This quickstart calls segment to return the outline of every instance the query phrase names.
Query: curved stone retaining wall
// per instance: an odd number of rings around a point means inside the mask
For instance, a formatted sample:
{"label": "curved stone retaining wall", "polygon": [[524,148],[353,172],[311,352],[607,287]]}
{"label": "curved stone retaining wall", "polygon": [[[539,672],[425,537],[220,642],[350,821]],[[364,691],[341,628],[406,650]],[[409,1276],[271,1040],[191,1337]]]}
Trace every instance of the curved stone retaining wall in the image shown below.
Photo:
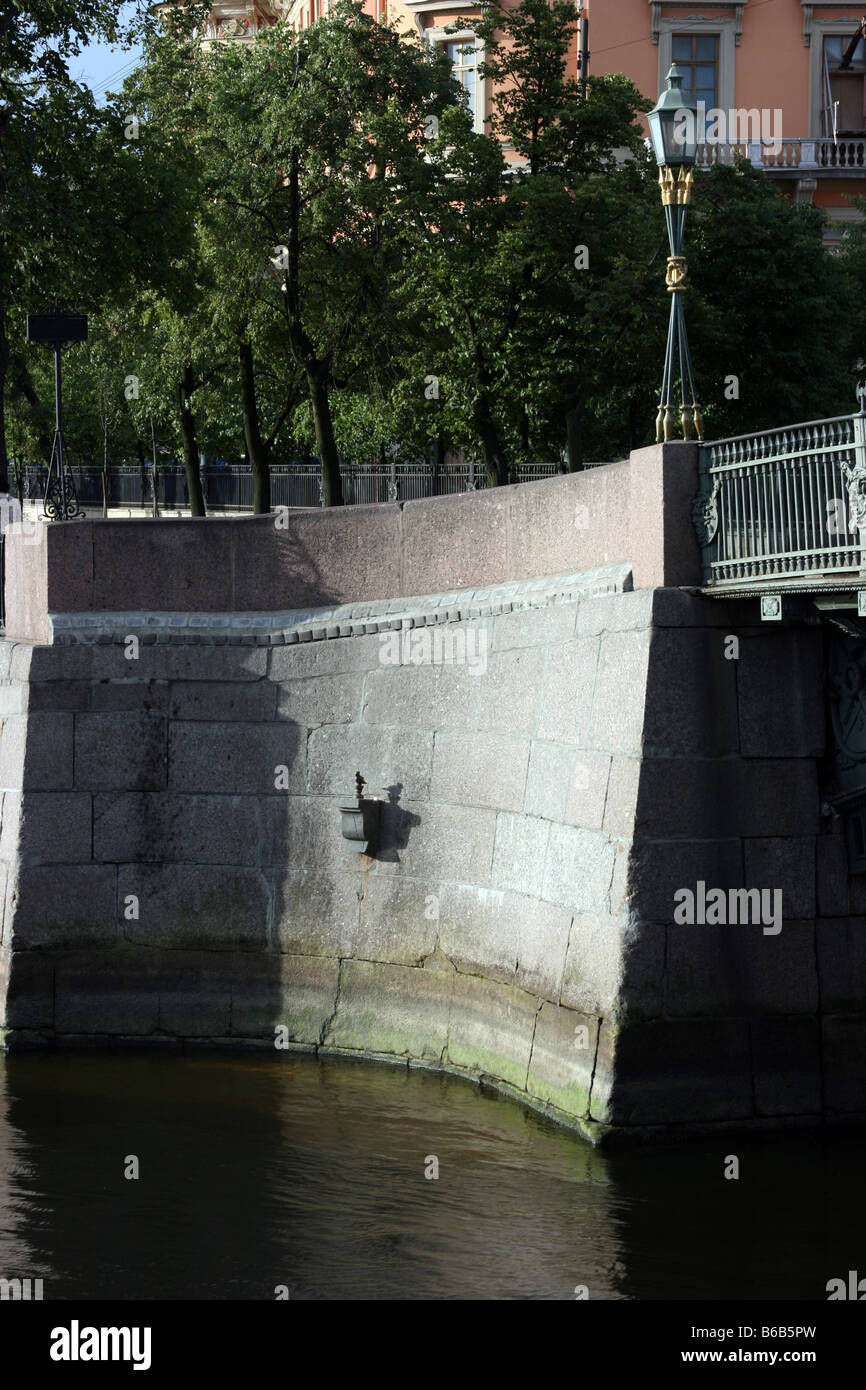
{"label": "curved stone retaining wall", "polygon": [[[252,614],[162,611],[44,614],[52,644],[0,643],[0,785],[3,789],[0,865],[7,881],[1,950],[8,1047],[83,1044],[249,1044],[329,1049],[451,1069],[488,1080],[598,1137],[716,1124],[752,1124],[863,1113],[865,956],[838,828],[821,820],[817,775],[824,748],[821,627],[753,627],[754,611],[673,588],[635,589],[629,564],[466,589],[290,611],[275,603]],[[782,892],[780,930],[677,921],[677,894],[700,883],[726,891],[754,887]],[[342,838],[338,806],[359,771],[383,803],[380,841],[369,857]]]}
{"label": "curved stone retaining wall", "polygon": [[[242,644],[214,629],[192,646],[186,633],[162,642],[145,630],[136,658],[120,630],[109,641],[69,640],[46,648],[6,644],[8,712],[0,741],[7,896],[8,1044],[158,1038],[274,1041],[282,1025],[292,1045],[331,1047],[484,1073],[575,1118],[588,1118],[600,1020],[614,1014],[622,965],[620,912],[636,783],[628,768],[638,746],[648,645],[646,596],[593,597],[630,583],[627,569],[495,591],[467,608],[467,621],[421,622],[444,605],[356,624],[382,630],[328,638],[322,627],[301,623],[296,642]],[[338,803],[358,772],[384,801],[376,855],[358,855],[342,837]],[[447,627],[453,650],[433,644]]]}

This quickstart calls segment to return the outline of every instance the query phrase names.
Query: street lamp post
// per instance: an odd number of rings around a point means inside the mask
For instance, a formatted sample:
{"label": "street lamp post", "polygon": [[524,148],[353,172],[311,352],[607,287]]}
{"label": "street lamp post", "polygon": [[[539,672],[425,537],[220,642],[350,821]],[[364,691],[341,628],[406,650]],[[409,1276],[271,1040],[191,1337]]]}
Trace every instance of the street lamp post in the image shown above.
{"label": "street lamp post", "polygon": [[674,381],[678,365],[681,391],[681,423],[684,439],[703,439],[703,427],[700,407],[697,403],[686,329],[682,297],[687,285],[687,269],[683,251],[686,210],[690,201],[697,153],[696,106],[686,99],[682,90],[682,73],[674,63],[667,76],[667,87],[648,116],[652,146],[659,168],[659,181],[666,220],[670,252],[667,260],[666,285],[672,299],[660,400],[656,420],[657,442],[671,440],[674,430]]}
{"label": "street lamp post", "polygon": [[27,341],[47,344],[53,348],[55,359],[55,430],[43,506],[44,514],[51,520],[65,521],[82,516],[68,464],[63,428],[61,352],[66,343],[87,340],[88,324],[86,316],[65,311],[55,304],[55,309],[27,315]]}
{"label": "street lamp post", "polygon": [[588,69],[590,53],[589,48],[589,35],[588,18],[585,11],[583,0],[577,0],[578,36],[578,49],[577,60],[579,91],[581,101],[586,99]]}

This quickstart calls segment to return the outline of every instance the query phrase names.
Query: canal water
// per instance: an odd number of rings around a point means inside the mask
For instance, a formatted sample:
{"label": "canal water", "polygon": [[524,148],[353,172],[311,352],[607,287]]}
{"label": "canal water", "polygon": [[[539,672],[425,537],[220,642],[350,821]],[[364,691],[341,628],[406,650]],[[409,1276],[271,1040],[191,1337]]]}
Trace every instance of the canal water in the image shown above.
{"label": "canal water", "polygon": [[[0,1057],[0,1277],[43,1279],[43,1298],[272,1300],[281,1285],[291,1299],[570,1300],[585,1286],[590,1299],[826,1299],[826,1281],[866,1267],[866,1213],[862,1135],[786,1131],[770,1137],[722,1137],[674,1145],[599,1151],[540,1116],[463,1080],[400,1067],[296,1054],[253,1055],[92,1052]],[[739,1159],[739,1179],[724,1178],[732,1155]]]}

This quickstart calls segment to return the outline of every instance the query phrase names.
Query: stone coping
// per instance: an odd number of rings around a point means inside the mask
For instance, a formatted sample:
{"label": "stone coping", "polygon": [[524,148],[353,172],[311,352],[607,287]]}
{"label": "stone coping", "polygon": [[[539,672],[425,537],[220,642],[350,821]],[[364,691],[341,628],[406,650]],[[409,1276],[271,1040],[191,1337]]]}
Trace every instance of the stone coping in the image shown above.
{"label": "stone coping", "polygon": [[266,612],[227,613],[141,612],[77,612],[48,614],[49,644],[116,642],[136,634],[144,644],[165,642],[252,645],[277,645],[354,636],[491,617],[510,611],[627,592],[633,589],[632,567],[626,564],[409,598],[384,599],[327,607]]}
{"label": "stone coping", "polygon": [[374,601],[411,603],[415,596],[467,591],[554,575],[628,564],[636,590],[700,584],[702,571],[691,511],[698,488],[698,444],[678,441],[635,450],[627,460],[542,480],[432,498],[227,518],[86,520],[32,528],[15,522],[7,527],[5,553],[6,638],[44,644],[54,642],[49,615],[90,614],[99,625],[103,615],[184,613],[197,616],[326,610]]}

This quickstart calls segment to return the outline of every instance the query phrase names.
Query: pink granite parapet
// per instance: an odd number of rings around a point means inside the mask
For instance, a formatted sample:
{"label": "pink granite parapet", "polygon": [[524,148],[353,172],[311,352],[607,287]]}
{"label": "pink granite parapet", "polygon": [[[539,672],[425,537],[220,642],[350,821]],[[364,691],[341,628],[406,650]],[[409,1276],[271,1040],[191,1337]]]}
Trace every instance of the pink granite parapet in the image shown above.
{"label": "pink granite parapet", "polygon": [[417,501],[329,509],[295,510],[245,518],[167,519],[93,519],[63,524],[9,526],[6,544],[6,636],[41,643],[48,641],[48,614],[80,612],[263,612],[418,595],[630,562],[638,589],[700,583],[699,556],[691,521],[691,502],[697,491],[697,445],[673,443],[634,451],[629,460],[532,483]]}

